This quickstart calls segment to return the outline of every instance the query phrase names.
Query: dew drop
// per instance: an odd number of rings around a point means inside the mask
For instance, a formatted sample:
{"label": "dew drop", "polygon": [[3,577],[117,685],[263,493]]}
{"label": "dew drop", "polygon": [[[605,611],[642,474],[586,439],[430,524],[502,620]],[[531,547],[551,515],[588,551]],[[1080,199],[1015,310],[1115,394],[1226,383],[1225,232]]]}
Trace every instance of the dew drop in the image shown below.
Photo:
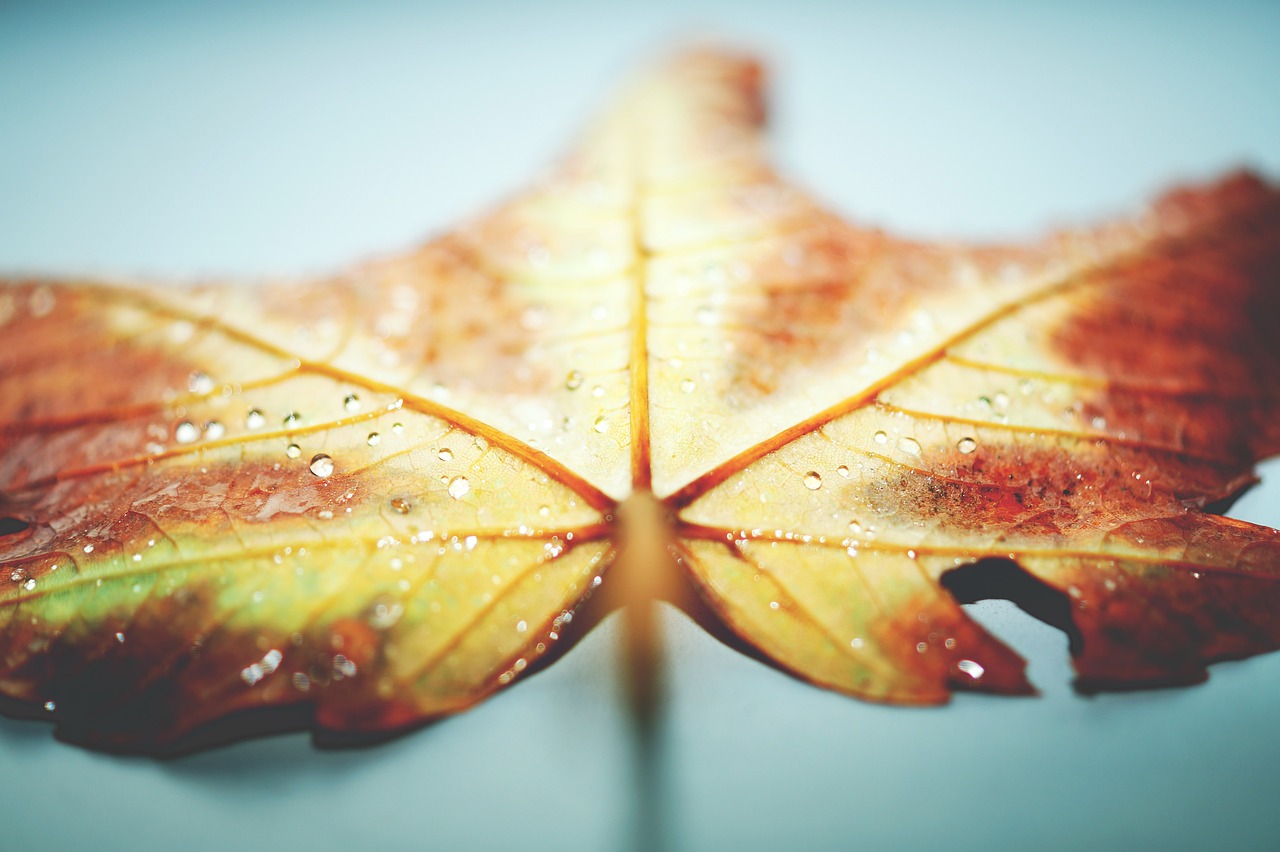
{"label": "dew drop", "polygon": [[291,443],[286,448],[285,453],[288,458],[293,459],[300,457],[301,453],[301,449],[297,444]]}
{"label": "dew drop", "polygon": [[696,387],[696,383],[691,379],[686,378],[681,382],[680,387],[681,391],[685,393],[692,393]]}
{"label": "dew drop", "polygon": [[344,409],[349,412],[355,412],[361,409],[361,403],[358,396],[352,393],[345,396],[343,402]]}
{"label": "dew drop", "polygon": [[378,446],[381,440],[379,432],[371,432],[367,437],[367,445],[371,447]]}
{"label": "dew drop", "polygon": [[195,442],[199,437],[200,432],[199,428],[189,421],[182,421],[176,427],[174,433],[175,440],[180,444],[189,444]]}
{"label": "dew drop", "polygon": [[516,631],[520,633],[526,632],[528,627],[526,620],[519,620],[516,625]]}
{"label": "dew drop", "polygon": [[918,456],[921,454],[921,445],[915,439],[908,437],[903,437],[897,443],[898,450],[909,455]]}
{"label": "dew drop", "polygon": [[188,378],[188,388],[191,393],[198,394],[208,394],[213,390],[214,382],[210,376],[201,371],[195,371],[190,374]]}
{"label": "dew drop", "polygon": [[204,430],[206,438],[210,440],[217,440],[225,435],[225,428],[221,422],[217,421],[210,421],[205,424]]}
{"label": "dew drop", "polygon": [[438,453],[438,458],[443,461],[448,462],[453,459],[453,454],[451,450],[447,448],[441,448]]}
{"label": "dew drop", "polygon": [[584,381],[584,377],[582,372],[578,370],[572,370],[567,375],[565,382],[565,387],[571,391],[576,390],[581,387]]}
{"label": "dew drop", "polygon": [[399,514],[407,514],[411,508],[411,504],[407,499],[401,498],[395,498],[391,500],[390,506]]}
{"label": "dew drop", "polygon": [[283,418],[282,423],[286,428],[294,426],[299,422],[299,415],[295,412],[290,412]]}
{"label": "dew drop", "polygon": [[878,431],[874,433],[873,439],[876,443],[882,445],[887,444],[888,436],[886,432],[882,431]]}
{"label": "dew drop", "polygon": [[336,654],[332,661],[332,674],[335,680],[353,677],[358,673],[358,665],[343,654]]}
{"label": "dew drop", "polygon": [[602,434],[606,433],[610,429],[610,424],[607,418],[602,414],[597,417],[594,422],[593,427],[595,432]]}
{"label": "dew drop", "polygon": [[246,428],[253,430],[258,429],[265,425],[266,419],[263,413],[258,408],[253,408],[246,413],[245,424]]}
{"label": "dew drop", "polygon": [[810,471],[805,476],[803,481],[806,488],[816,491],[822,487],[822,477],[815,471]]}
{"label": "dew drop", "polygon": [[470,490],[470,483],[466,477],[459,476],[454,478],[448,483],[447,490],[450,496],[455,499],[460,499],[466,495]]}
{"label": "dew drop", "polygon": [[985,672],[985,668],[975,661],[964,659],[957,662],[957,668],[962,672],[968,675],[975,680],[981,678]]}
{"label": "dew drop", "polygon": [[922,654],[928,652],[928,644],[925,642],[918,642],[916,647],[917,652]]}
{"label": "dew drop", "polygon": [[42,318],[52,313],[56,303],[56,296],[49,286],[40,286],[33,291],[29,300],[29,308],[33,317]]}
{"label": "dew drop", "polygon": [[549,506],[544,505],[539,507],[538,512],[539,516],[545,518],[549,517],[551,513]]}
{"label": "dew drop", "polygon": [[54,712],[56,709],[56,703],[53,701],[48,701],[43,704],[44,709],[48,712]]}
{"label": "dew drop", "polygon": [[334,472],[334,461],[328,454],[320,453],[313,456],[309,464],[309,468],[312,473],[319,477],[330,477]]}
{"label": "dew drop", "polygon": [[392,602],[391,604],[383,603],[376,604],[368,620],[371,626],[377,629],[384,630],[391,628],[400,620],[405,610],[401,604]]}
{"label": "dew drop", "polygon": [[404,429],[404,427],[402,423],[397,422],[393,424],[392,429],[393,433],[398,435],[402,433]]}
{"label": "dew drop", "polygon": [[836,470],[839,476],[846,478],[849,477],[850,473],[848,466],[844,465],[839,465]]}
{"label": "dew drop", "polygon": [[977,443],[972,437],[966,437],[959,440],[956,446],[958,451],[962,454],[971,454],[977,449]]}

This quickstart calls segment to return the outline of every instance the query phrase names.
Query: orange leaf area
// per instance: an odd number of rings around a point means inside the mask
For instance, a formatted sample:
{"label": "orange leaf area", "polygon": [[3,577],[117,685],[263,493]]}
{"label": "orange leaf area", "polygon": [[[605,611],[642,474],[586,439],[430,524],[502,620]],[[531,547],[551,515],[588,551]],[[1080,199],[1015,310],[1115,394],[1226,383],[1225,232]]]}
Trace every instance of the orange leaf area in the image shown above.
{"label": "orange leaf area", "polygon": [[0,693],[16,707],[55,719],[63,736],[100,747],[164,751],[252,710],[296,713],[318,730],[338,735],[387,733],[470,706],[551,658],[597,585],[633,609],[686,583],[718,626],[795,676],[866,699],[913,704],[944,703],[955,689],[1028,694],[1021,658],[966,615],[963,603],[1005,596],[1067,631],[1084,690],[1197,682],[1208,664],[1280,646],[1280,533],[1206,512],[1253,482],[1253,465],[1280,447],[1280,192],[1250,174],[1168,194],[1137,218],[1017,247],[919,244],[841,221],[772,173],[763,154],[762,71],[749,58],[690,53],[633,82],[548,178],[496,211],[410,252],[315,281],[169,287],[46,280],[7,282],[0,296]]}

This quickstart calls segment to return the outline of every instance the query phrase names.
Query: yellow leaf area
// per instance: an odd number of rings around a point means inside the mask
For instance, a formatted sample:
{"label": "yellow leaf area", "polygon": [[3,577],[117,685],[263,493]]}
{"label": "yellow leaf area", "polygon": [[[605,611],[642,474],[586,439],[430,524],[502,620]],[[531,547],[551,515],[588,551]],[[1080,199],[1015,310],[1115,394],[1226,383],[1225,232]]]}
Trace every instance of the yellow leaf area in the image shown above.
{"label": "yellow leaf area", "polygon": [[706,52],[681,56],[635,82],[548,177],[504,207],[418,249],[318,281],[164,287],[42,280],[9,282],[0,297],[0,693],[55,718],[64,736],[108,748],[162,749],[243,709],[304,707],[321,731],[389,732],[466,707],[517,678],[561,640],[581,603],[606,576],[656,595],[667,572],[687,578],[736,637],[797,676],[864,698],[914,704],[944,702],[955,689],[1029,693],[1020,658],[965,615],[961,603],[996,593],[1036,606],[1069,631],[1081,685],[1098,688],[1198,681],[1206,663],[1280,646],[1280,536],[1203,510],[1251,483],[1254,462],[1280,449],[1280,193],[1248,174],[1168,195],[1130,222],[1055,235],[1025,248],[913,243],[843,222],[773,175],[763,155],[761,69],[749,59]]}

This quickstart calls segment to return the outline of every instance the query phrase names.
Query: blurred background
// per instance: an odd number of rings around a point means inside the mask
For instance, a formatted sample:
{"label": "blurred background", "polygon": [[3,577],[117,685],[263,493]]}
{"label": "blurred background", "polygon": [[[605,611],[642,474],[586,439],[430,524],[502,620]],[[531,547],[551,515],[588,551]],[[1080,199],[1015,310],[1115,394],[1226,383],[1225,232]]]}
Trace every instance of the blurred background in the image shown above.
{"label": "blurred background", "polygon": [[[1280,177],[1280,5],[1273,3],[1025,3],[647,2],[643,3],[17,2],[0,0],[0,270],[166,277],[316,273],[411,244],[515,191],[555,155],[629,72],[678,45],[708,38],[757,50],[770,64],[775,149],[781,169],[844,214],[916,236],[1027,239],[1050,227],[1128,213],[1172,181],[1208,178],[1245,163]],[[961,695],[950,708],[919,710],[873,706],[819,691],[726,649],[672,609],[665,611],[669,691],[655,747],[656,786],[641,796],[616,661],[617,619],[609,619],[553,667],[471,712],[375,748],[322,753],[301,733],[248,742],[170,762],[104,756],[54,742],[46,724],[0,719],[0,849],[280,848],[613,849],[662,840],[671,849],[1090,847],[1270,848],[1280,834],[1280,739],[1273,720],[1280,695],[1280,654],[1216,667],[1200,688],[1082,698],[1070,690],[1065,637],[998,602],[986,602],[975,613],[1028,658],[1043,697],[1024,701]],[[1280,526],[1280,465],[1272,461],[1232,515]]]}

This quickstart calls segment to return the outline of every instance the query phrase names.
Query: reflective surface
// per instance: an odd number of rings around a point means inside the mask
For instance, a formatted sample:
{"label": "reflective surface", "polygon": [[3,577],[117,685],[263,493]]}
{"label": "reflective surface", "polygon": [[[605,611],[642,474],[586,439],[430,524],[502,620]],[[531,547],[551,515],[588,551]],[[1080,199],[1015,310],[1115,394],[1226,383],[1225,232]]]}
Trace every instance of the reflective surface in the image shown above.
{"label": "reflective surface", "polygon": [[[846,214],[913,234],[976,237],[1030,236],[1050,224],[1126,212],[1175,179],[1208,177],[1243,161],[1280,173],[1280,114],[1273,108],[1280,12],[1261,3],[1214,10],[1155,4],[1094,17],[1053,8],[915,6],[909,9],[848,9],[839,4],[701,5],[692,14],[661,3],[614,12],[574,3],[535,9],[500,2],[467,11],[428,7],[240,6],[213,13],[138,2],[108,9],[9,5],[0,10],[0,113],[9,118],[0,137],[0,268],[128,274],[254,274],[322,269],[406,244],[502,197],[546,161],[625,73],[673,38],[705,25],[774,56],[778,153],[786,170]],[[657,798],[640,797],[616,664],[616,618],[608,621],[553,668],[469,713],[374,749],[317,753],[302,734],[249,742],[169,763],[97,755],[51,741],[46,725],[0,720],[0,793],[9,807],[0,846],[137,848],[180,840],[188,849],[352,846],[559,849],[626,847],[644,819],[679,849],[1046,845],[1261,845],[1280,828],[1273,810],[1280,745],[1271,728],[1280,655],[1216,666],[1205,687],[1084,699],[1070,691],[1065,637],[997,604],[981,604],[983,621],[1028,657],[1041,700],[962,698],[941,711],[878,707],[818,691],[723,647],[674,611],[666,613],[670,687],[656,747]],[[1270,526],[1280,524],[1280,463],[1231,513]]]}

